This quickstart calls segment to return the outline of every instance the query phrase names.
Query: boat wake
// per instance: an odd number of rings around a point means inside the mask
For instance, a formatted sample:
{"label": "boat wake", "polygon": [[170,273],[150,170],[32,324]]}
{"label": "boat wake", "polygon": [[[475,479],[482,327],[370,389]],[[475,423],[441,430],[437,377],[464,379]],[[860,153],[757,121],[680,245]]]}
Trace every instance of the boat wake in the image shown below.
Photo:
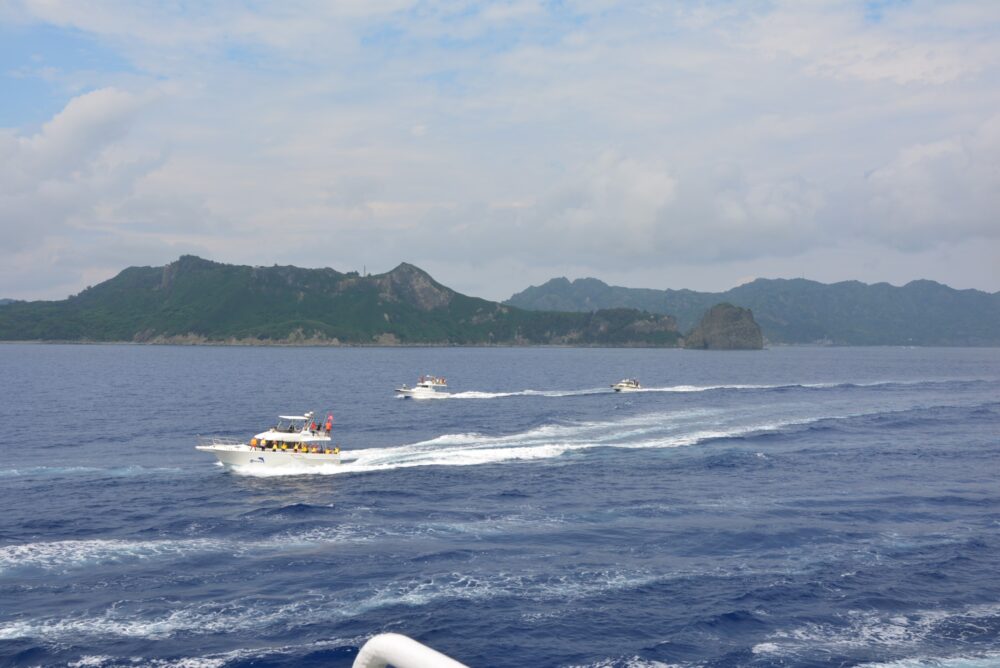
{"label": "boat wake", "polygon": [[[949,380],[907,381],[890,380],[866,382],[779,383],[773,384],[727,384],[693,385],[685,384],[643,387],[628,390],[628,394],[651,393],[692,393],[735,390],[764,391],[801,389],[806,390],[823,390],[845,388],[882,388],[895,386],[930,385],[987,382],[979,379],[947,379]],[[547,390],[527,389],[516,391],[467,391],[437,396],[428,398],[447,398],[472,400],[517,397],[546,397],[553,398],[609,394],[616,394],[610,386],[570,390]]]}
{"label": "boat wake", "polygon": [[467,391],[450,395],[452,399],[490,399],[512,397],[536,396],[539,397],[560,397],[581,396],[611,393],[610,388],[589,388],[591,389],[571,390],[539,390],[527,389],[518,391],[500,392]]}
{"label": "boat wake", "polygon": [[515,434],[492,435],[475,432],[448,433],[428,440],[396,446],[369,448],[347,452],[342,464],[331,464],[320,467],[267,469],[252,466],[230,469],[236,474],[263,477],[297,475],[330,475],[384,471],[424,466],[466,466],[544,460],[595,449],[612,448],[629,450],[677,448],[724,440],[766,437],[791,430],[814,429],[830,430],[840,420],[893,419],[901,424],[911,423],[915,418],[914,409],[922,416],[930,415],[934,408],[959,408],[950,404],[917,407],[868,404],[863,406],[844,404],[818,412],[813,402],[784,403],[777,413],[766,404],[746,413],[720,407],[692,409],[683,408],[627,417],[614,420],[547,424]]}
{"label": "boat wake", "polygon": [[424,466],[467,466],[553,459],[571,453],[601,448],[644,449],[659,449],[683,447],[720,439],[741,437],[844,416],[824,416],[775,420],[769,417],[745,418],[727,426],[721,410],[702,410],[634,416],[624,420],[544,425],[521,433],[492,436],[474,432],[446,434],[424,441],[398,446],[360,450],[350,453],[354,458],[339,465],[332,464],[327,467],[297,469],[290,467],[268,470],[251,467],[231,469],[236,474],[263,477],[297,475],[329,475],[383,471]]}

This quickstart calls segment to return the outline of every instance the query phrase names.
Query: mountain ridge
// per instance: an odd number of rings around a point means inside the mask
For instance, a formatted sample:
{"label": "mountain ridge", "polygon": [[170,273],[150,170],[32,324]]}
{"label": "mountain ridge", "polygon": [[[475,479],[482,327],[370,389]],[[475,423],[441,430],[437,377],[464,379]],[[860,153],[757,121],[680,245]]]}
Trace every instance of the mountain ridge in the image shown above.
{"label": "mountain ridge", "polygon": [[386,273],[362,276],[355,272],[342,273],[330,268],[306,269],[288,265],[258,266],[228,265],[186,254],[162,267],[128,267],[112,278],[64,300],[11,303],[0,309],[0,340],[95,341],[153,343],[211,343],[357,345],[520,345],[524,344],[676,346],[680,338],[674,318],[627,309],[600,310],[592,313],[558,313],[529,311],[461,294],[439,283],[420,268],[404,262]]}
{"label": "mountain ridge", "polygon": [[928,279],[917,279],[899,287],[884,282],[869,284],[854,280],[828,284],[802,278],[784,279],[759,278],[721,293],[611,286],[595,278],[570,280],[560,277],[517,293],[503,303],[528,309],[537,308],[577,311],[625,306],[655,313],[669,313],[677,318],[679,327],[685,331],[694,327],[700,315],[713,305],[722,302],[751,309],[767,340],[772,343],[828,343],[845,345],[1000,345],[1000,294],[970,289],[958,290]]}

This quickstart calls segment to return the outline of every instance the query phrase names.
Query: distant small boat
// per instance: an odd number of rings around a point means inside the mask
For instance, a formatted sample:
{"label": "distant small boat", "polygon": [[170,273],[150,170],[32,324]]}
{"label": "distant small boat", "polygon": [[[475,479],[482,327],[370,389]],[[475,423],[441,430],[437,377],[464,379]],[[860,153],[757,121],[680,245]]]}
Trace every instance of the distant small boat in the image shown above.
{"label": "distant small boat", "polygon": [[422,399],[428,399],[445,398],[450,395],[446,392],[442,392],[438,390],[447,387],[447,382],[445,378],[431,375],[424,375],[419,378],[415,386],[411,387],[405,384],[394,391],[403,398]]}
{"label": "distant small boat", "polygon": [[328,415],[325,424],[318,424],[313,418],[313,411],[299,415],[281,415],[276,426],[257,434],[248,443],[235,438],[206,438],[196,449],[213,454],[226,468],[247,467],[272,469],[286,467],[317,467],[341,463],[340,448],[331,443],[332,415]]}
{"label": "distant small boat", "polygon": [[616,392],[626,392],[637,391],[641,389],[641,385],[637,379],[632,378],[630,379],[624,379],[610,386]]}

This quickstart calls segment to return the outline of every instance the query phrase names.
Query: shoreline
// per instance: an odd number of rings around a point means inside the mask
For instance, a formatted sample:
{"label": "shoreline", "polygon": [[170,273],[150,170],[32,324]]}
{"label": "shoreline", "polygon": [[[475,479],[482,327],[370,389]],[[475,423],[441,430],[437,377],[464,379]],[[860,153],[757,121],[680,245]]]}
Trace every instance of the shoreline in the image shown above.
{"label": "shoreline", "polygon": [[245,342],[239,341],[158,341],[152,342],[118,341],[66,340],[0,340],[0,345],[26,344],[37,345],[81,345],[170,346],[195,347],[273,348],[277,347],[286,348],[595,348],[618,349],[684,349],[683,346],[666,346],[639,344],[611,345],[607,344],[546,344],[524,343],[381,343],[334,343],[330,342],[322,343],[278,341]]}
{"label": "shoreline", "polygon": [[712,349],[708,350],[687,348],[681,345],[668,346],[637,344],[616,345],[606,344],[469,343],[352,343],[268,341],[254,342],[230,341],[150,341],[146,342],[128,341],[58,340],[0,340],[0,345],[69,345],[92,346],[106,345],[113,346],[151,346],[261,348],[477,348],[545,348],[568,349],[641,349],[686,350],[697,352],[751,352],[782,348],[900,348],[925,349],[936,348],[959,349],[1000,349],[1000,345],[937,344],[933,345],[905,344],[864,344],[798,343],[766,343],[761,349]]}

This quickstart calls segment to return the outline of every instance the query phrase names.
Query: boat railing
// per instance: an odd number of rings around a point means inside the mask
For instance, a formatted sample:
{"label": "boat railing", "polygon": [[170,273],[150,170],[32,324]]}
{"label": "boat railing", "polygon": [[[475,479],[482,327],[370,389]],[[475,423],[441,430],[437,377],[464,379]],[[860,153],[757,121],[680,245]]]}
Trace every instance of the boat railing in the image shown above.
{"label": "boat railing", "polygon": [[198,445],[218,445],[233,446],[245,444],[245,440],[235,437],[213,436],[198,436]]}
{"label": "boat railing", "polygon": [[468,668],[465,665],[404,635],[393,633],[383,633],[375,636],[368,640],[360,650],[353,664],[353,668],[385,668],[390,665],[396,668]]}

